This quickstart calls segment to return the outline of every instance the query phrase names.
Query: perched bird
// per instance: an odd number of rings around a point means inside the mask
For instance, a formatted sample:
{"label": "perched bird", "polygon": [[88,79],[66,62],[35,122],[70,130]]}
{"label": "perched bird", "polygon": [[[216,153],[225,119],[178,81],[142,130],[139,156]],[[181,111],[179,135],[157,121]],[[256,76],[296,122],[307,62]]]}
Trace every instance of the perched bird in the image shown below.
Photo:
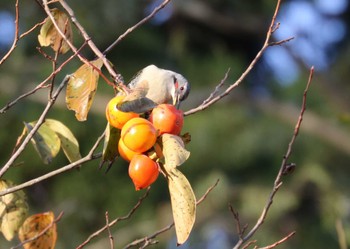
{"label": "perched bird", "polygon": [[154,65],[149,65],[141,70],[130,82],[128,86],[131,92],[127,94],[122,103],[118,104],[118,109],[125,112],[131,112],[142,113],[150,110],[159,104],[170,103],[174,105],[178,108],[181,101],[186,99],[190,91],[190,86],[187,80],[182,75],[172,71],[159,68]]}

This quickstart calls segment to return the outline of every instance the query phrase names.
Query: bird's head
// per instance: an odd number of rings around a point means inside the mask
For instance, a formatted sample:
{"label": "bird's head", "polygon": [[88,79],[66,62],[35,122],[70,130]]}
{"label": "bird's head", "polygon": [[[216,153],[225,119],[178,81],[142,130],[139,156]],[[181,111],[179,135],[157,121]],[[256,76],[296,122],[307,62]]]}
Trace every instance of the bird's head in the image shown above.
{"label": "bird's head", "polygon": [[180,102],[184,100],[188,97],[190,90],[190,85],[186,79],[180,74],[173,72],[172,71],[172,75],[171,79],[172,81],[171,96],[173,101],[173,105],[174,105],[177,107],[179,107]]}

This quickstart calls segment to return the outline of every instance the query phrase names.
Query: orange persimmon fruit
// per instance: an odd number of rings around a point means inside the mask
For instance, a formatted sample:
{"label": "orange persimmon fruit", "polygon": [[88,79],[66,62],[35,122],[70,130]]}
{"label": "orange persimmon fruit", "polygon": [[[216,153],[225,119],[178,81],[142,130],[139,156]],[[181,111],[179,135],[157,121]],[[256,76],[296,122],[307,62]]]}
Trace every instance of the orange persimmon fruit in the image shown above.
{"label": "orange persimmon fruit", "polygon": [[116,96],[109,101],[106,107],[106,117],[109,123],[114,127],[119,129],[123,129],[122,128],[126,122],[133,118],[138,117],[139,117],[139,114],[132,112],[123,112],[118,109],[117,106],[125,97],[126,96],[121,95],[117,96]]}
{"label": "orange persimmon fruit", "polygon": [[166,133],[177,135],[179,135],[182,129],[184,121],[183,113],[182,111],[177,109],[174,105],[168,104],[161,104],[157,106],[152,110],[152,111],[149,118],[150,121],[159,132],[159,135]]}
{"label": "orange persimmon fruit", "polygon": [[140,154],[140,153],[130,150],[124,143],[122,139],[119,139],[118,146],[118,150],[121,157],[128,162],[130,162],[134,156]]}
{"label": "orange persimmon fruit", "polygon": [[151,148],[155,144],[157,137],[157,131],[151,122],[143,118],[138,117],[131,119],[123,126],[121,132],[121,139],[126,146],[126,147],[135,152],[141,153],[145,152]]}
{"label": "orange persimmon fruit", "polygon": [[158,177],[159,173],[158,164],[146,155],[141,154],[139,155],[135,155],[132,159],[129,165],[128,173],[134,184],[136,190],[138,190],[146,188],[152,184]]}

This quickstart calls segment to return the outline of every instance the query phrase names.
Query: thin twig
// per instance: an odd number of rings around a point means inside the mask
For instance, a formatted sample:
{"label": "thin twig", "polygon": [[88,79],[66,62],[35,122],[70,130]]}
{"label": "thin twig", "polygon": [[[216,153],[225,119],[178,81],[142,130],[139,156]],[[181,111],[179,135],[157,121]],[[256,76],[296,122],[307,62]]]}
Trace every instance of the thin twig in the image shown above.
{"label": "thin twig", "polygon": [[[157,231],[150,235],[140,239],[135,240],[124,247],[124,249],[128,249],[141,244],[144,243],[149,243],[149,241],[151,241],[159,235],[169,230],[174,226],[174,222],[171,223]],[[201,198],[197,200],[196,204],[197,206],[201,204],[206,198],[211,191],[218,185],[219,181],[219,179],[217,179],[217,181],[210,187],[207,190],[202,196]]]}
{"label": "thin twig", "polygon": [[106,225],[108,233],[110,245],[110,249],[114,249],[114,239],[111,233],[110,228],[109,215],[107,210],[105,214],[106,221]]}
{"label": "thin twig", "polygon": [[[291,40],[292,38],[285,39],[278,42],[270,42],[271,36],[278,26],[279,25],[275,26],[275,22],[279,9],[281,0],[278,0],[276,6],[274,14],[269,28],[266,35],[265,41],[262,47],[248,66],[238,79],[223,92],[222,93],[209,101],[204,101],[206,102],[199,105],[199,106],[189,110],[184,113],[185,116],[190,115],[203,110],[207,108],[226,96],[234,89],[239,86],[242,82],[252,70],[263,54],[268,47],[276,45],[280,45]],[[226,76],[222,79],[224,80]]]}
{"label": "thin twig", "polygon": [[44,24],[45,22],[45,20],[41,21],[43,22],[36,23],[33,27],[29,29],[25,32],[24,32],[19,36],[19,40],[20,39],[24,37],[30,33],[38,27]]}
{"label": "thin twig", "polygon": [[114,47],[128,35],[136,29],[148,21],[169,3],[172,0],[164,0],[161,4],[154,9],[151,13],[136,24],[133,26],[127,29],[123,34],[118,37],[118,39],[113,42],[103,53],[105,55],[111,51]]}
{"label": "thin twig", "polygon": [[215,88],[213,92],[209,95],[207,99],[205,99],[201,105],[205,105],[213,99],[219,91],[220,89],[224,84],[228,77],[230,71],[230,67],[226,72],[223,79],[221,81]]}
{"label": "thin twig", "polygon": [[234,209],[230,203],[229,208],[230,212],[232,213],[236,222],[236,225],[238,233],[239,238],[242,239],[245,232],[248,226],[248,224],[245,224],[242,228],[242,225],[239,218],[239,213],[236,211]]}
{"label": "thin twig", "polygon": [[244,238],[240,238],[236,245],[235,244],[234,249],[238,249],[245,242],[250,239],[261,226],[264,222],[270,208],[273,202],[274,197],[277,192],[282,184],[282,179],[284,170],[290,156],[292,152],[292,149],[300,129],[306,107],[307,94],[309,89],[310,83],[311,85],[314,70],[313,66],[310,70],[309,78],[305,89],[303,95],[302,105],[300,113],[294,131],[293,135],[290,142],[286,153],[283,158],[279,171],[274,182],[273,188],[268,198],[266,205],[265,205],[259,218],[254,226]]}
{"label": "thin twig", "polygon": [[15,7],[16,12],[15,15],[15,34],[13,42],[11,48],[9,50],[3,57],[0,61],[0,65],[7,59],[14,50],[16,48],[19,38],[19,0],[16,0]]}
{"label": "thin twig", "polygon": [[138,201],[134,206],[125,216],[119,217],[115,219],[108,224],[107,224],[103,227],[89,236],[84,242],[79,245],[76,249],[80,249],[87,245],[91,240],[99,235],[107,229],[109,229],[109,227],[113,226],[119,222],[120,221],[129,219],[132,216],[142,203],[144,199],[146,199],[150,191],[150,187],[149,187],[143,196],[140,197]]}
{"label": "thin twig", "polygon": [[291,237],[295,235],[296,232],[294,231],[292,232],[285,237],[271,245],[264,247],[258,248],[261,249],[270,249],[274,248],[290,239]]}
{"label": "thin twig", "polygon": [[42,236],[55,224],[61,219],[64,213],[62,212],[60,212],[60,213],[56,219],[55,219],[46,227],[39,233],[33,237],[26,240],[13,247],[10,248],[12,249],[16,249],[21,247],[25,245],[23,244],[26,244],[36,240]]}

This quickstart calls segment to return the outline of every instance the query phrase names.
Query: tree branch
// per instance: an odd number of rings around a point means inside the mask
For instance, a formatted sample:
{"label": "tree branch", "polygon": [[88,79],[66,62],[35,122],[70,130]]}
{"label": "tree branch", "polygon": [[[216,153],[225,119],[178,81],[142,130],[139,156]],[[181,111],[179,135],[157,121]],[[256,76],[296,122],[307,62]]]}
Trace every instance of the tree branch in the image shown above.
{"label": "tree branch", "polygon": [[154,16],[170,2],[172,0],[164,0],[161,4],[154,9],[151,13],[136,24],[133,26],[127,29],[123,34],[118,37],[118,39],[113,42],[103,53],[105,55],[111,51],[114,47],[128,35],[136,29],[138,28],[148,21]]}
{"label": "tree branch", "polygon": [[[280,45],[293,39],[294,38],[290,38],[276,42],[270,42],[271,36],[275,31],[278,27],[275,22],[280,6],[281,0],[278,0],[276,5],[274,14],[269,28],[266,35],[265,41],[262,47],[248,66],[238,79],[223,92],[217,96],[211,98],[212,94],[208,97],[207,101],[206,99],[203,103],[197,107],[187,111],[184,114],[185,116],[190,115],[203,110],[207,108],[226,96],[234,89],[239,86],[242,82],[252,70],[263,54],[268,47],[276,45]],[[216,89],[222,85],[222,82],[226,80],[227,76],[227,72],[223,79]]]}
{"label": "tree branch", "polygon": [[242,244],[249,240],[261,226],[264,222],[270,208],[273,202],[274,197],[277,192],[282,184],[282,177],[284,176],[285,168],[288,164],[287,163],[290,156],[292,152],[292,149],[299,131],[303,117],[306,107],[307,93],[313,77],[314,68],[312,67],[310,70],[309,78],[306,87],[304,91],[301,110],[294,131],[293,135],[290,142],[286,153],[283,158],[279,171],[275,179],[272,191],[271,192],[266,204],[262,211],[261,215],[252,229],[248,233],[245,237],[239,239],[238,243],[234,247],[234,249],[240,248]]}

